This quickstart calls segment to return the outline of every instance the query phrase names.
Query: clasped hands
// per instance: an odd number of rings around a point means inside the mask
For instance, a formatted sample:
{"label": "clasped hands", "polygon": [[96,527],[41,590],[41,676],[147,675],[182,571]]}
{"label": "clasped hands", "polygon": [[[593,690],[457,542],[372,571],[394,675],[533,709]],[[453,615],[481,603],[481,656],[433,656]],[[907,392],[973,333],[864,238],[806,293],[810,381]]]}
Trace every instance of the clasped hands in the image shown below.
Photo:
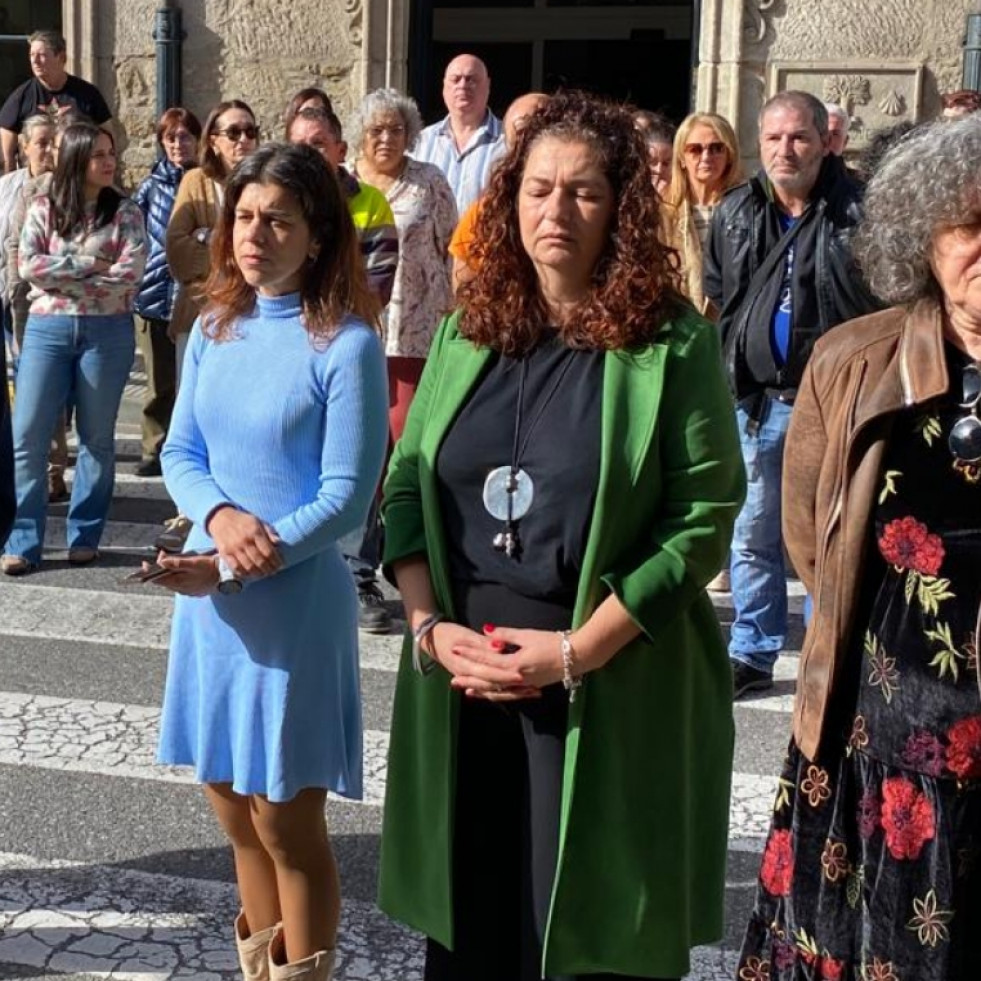
{"label": "clasped hands", "polygon": [[423,643],[424,651],[451,674],[451,686],[471,697],[500,702],[507,702],[540,697],[542,687],[562,681],[563,671],[559,634],[554,631],[497,627],[486,623],[481,634],[458,624],[442,621],[428,634]]}
{"label": "clasped hands", "polygon": [[[282,560],[278,548],[279,539],[272,527],[251,514],[230,506],[223,506],[212,513],[207,523],[207,530],[219,553],[238,578],[245,579],[272,575],[282,567]],[[213,555],[175,555],[161,552],[156,561],[161,567],[173,570],[172,574],[158,577],[154,583],[184,595],[203,596],[213,592],[218,582],[218,574]]]}

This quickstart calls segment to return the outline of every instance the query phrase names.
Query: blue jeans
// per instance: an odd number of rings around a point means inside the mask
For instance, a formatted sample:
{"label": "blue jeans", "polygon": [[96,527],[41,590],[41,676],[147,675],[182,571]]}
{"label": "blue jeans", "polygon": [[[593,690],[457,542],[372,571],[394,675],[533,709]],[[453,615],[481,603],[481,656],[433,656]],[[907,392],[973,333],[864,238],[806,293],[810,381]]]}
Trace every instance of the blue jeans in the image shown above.
{"label": "blue jeans", "polygon": [[792,406],[766,397],[756,433],[747,430],[751,419],[740,404],[736,410],[742,452],[747,478],[747,497],[735,525],[732,544],[730,572],[734,614],[729,646],[730,658],[770,673],[785,641],[788,616],[786,574],[781,527],[781,484],[784,444]]}
{"label": "blue jeans", "polygon": [[98,547],[112,498],[114,482],[114,428],[123,392],[133,361],[136,344],[132,316],[29,316],[18,372],[13,420],[17,516],[4,552],[22,557],[35,564],[40,561],[44,539],[47,499],[46,469],[51,435],[67,401],[74,402],[79,445],[67,525],[68,548]]}

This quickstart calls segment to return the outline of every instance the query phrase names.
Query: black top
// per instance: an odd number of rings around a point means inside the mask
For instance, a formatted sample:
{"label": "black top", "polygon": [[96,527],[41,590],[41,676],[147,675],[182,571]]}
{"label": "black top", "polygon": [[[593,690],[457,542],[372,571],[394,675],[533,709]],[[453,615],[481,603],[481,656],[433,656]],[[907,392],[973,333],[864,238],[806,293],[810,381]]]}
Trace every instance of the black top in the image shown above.
{"label": "black top", "polygon": [[33,77],[15,89],[0,108],[0,128],[19,133],[23,122],[32,115],[70,106],[75,107],[98,125],[105,123],[112,115],[102,95],[94,85],[76,76],[68,75],[64,86],[58,91],[49,90]]}
{"label": "black top", "polygon": [[[446,436],[437,458],[437,480],[445,525],[450,575],[459,604],[459,591],[478,584],[498,584],[508,593],[572,610],[592,516],[599,474],[604,351],[571,351],[553,332],[525,359],[497,356]],[[513,558],[494,548],[493,541],[505,524],[487,512],[482,499],[487,473],[512,463],[521,371],[525,373],[519,444],[523,447],[518,462],[534,483],[534,495],[529,512],[515,523],[522,548]],[[502,625],[518,625],[503,612],[496,622]]]}

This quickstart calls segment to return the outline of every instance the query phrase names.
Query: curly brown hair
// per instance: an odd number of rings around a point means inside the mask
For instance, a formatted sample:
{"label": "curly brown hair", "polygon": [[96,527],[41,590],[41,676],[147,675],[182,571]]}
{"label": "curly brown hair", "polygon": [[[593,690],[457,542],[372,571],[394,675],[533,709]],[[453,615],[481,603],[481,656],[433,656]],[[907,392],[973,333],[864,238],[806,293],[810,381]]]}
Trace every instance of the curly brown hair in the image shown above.
{"label": "curly brown hair", "polygon": [[526,121],[511,152],[499,164],[481,201],[470,253],[476,276],[460,288],[460,333],[477,344],[514,356],[533,349],[550,320],[535,269],[521,242],[516,206],[530,149],[546,138],[589,146],[613,189],[614,209],[607,242],[593,270],[591,290],[560,327],[564,342],[572,347],[610,350],[636,347],[650,342],[678,301],[678,258],[659,238],[658,198],[651,187],[645,141],[634,125],[635,109],[575,90],[555,94]]}
{"label": "curly brown hair", "polygon": [[233,234],[236,209],[244,189],[251,183],[277,184],[294,196],[320,248],[315,257],[304,266],[300,291],[304,325],[314,342],[328,342],[349,314],[377,327],[378,303],[369,289],[354,225],[337,179],[319,153],[305,145],[273,144],[263,146],[239,163],[229,177],[212,244],[212,270],[203,290],[207,302],[201,318],[205,335],[220,342],[237,338],[236,321],[251,312],[255,303],[255,290],[244,279],[233,253]]}

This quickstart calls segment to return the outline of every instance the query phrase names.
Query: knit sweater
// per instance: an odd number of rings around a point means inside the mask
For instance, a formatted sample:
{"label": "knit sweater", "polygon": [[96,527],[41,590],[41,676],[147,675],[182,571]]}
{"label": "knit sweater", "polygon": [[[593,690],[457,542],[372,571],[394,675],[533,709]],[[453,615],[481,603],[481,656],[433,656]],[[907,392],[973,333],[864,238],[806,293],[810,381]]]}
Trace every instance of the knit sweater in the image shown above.
{"label": "knit sweater", "polygon": [[[82,227],[63,238],[55,229],[52,203],[46,194],[34,199],[28,209],[19,244],[18,267],[20,277],[32,284],[29,296],[31,314],[37,315],[112,315],[132,313],[136,293],[142,278],[146,261],[146,242],[143,218],[139,208],[129,199],[122,199],[113,220],[97,230],[93,226],[94,204]],[[106,272],[98,273],[94,270],[99,259],[111,264]]]}

